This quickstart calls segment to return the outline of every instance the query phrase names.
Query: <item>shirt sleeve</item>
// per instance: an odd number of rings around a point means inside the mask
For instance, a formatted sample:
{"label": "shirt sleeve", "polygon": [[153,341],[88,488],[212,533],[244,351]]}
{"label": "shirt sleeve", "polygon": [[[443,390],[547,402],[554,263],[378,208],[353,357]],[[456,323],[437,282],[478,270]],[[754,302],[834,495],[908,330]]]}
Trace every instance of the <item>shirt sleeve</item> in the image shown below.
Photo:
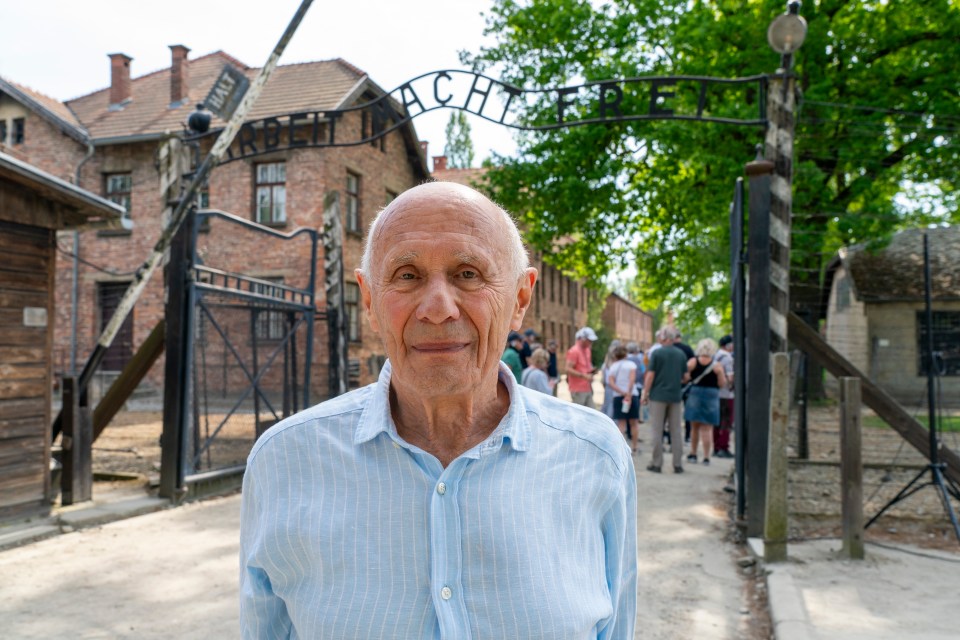
{"label": "shirt sleeve", "polygon": [[264,567],[267,554],[264,542],[265,521],[270,517],[263,512],[262,492],[256,470],[257,468],[252,459],[248,463],[242,486],[240,542],[240,625],[242,638],[251,640],[290,638],[292,625],[285,603],[273,590],[269,576]]}
{"label": "shirt sleeve", "polygon": [[625,465],[618,494],[604,517],[603,526],[606,550],[606,577],[614,613],[598,634],[598,640],[633,640],[637,611],[637,502],[635,468],[629,460]]}

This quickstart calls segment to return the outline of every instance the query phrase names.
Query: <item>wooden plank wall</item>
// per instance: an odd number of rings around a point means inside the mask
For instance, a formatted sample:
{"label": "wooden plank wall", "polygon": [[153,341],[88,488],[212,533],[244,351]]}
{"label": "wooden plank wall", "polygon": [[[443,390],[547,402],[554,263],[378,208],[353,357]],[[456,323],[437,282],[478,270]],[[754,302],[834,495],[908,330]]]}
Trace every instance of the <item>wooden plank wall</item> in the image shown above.
{"label": "wooden plank wall", "polygon": [[[51,351],[54,315],[53,302],[55,232],[46,229],[0,221],[0,519],[16,518],[48,512],[49,508],[50,482],[49,464],[50,452]],[[47,309],[47,327],[29,327],[24,324],[24,307],[38,307]]]}

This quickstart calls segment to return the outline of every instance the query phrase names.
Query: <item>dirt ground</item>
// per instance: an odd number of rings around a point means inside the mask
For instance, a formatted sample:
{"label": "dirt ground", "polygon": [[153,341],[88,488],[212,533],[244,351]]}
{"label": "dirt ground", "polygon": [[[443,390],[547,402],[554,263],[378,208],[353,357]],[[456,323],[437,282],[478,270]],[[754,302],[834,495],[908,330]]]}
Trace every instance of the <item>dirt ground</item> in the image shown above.
{"label": "dirt ground", "polygon": [[[834,403],[809,408],[809,461],[797,459],[797,411],[792,412],[789,488],[790,506],[790,536],[796,540],[840,536],[839,409]],[[94,444],[94,469],[103,480],[110,480],[110,474],[134,474],[125,484],[155,485],[160,470],[162,418],[160,412],[122,412]],[[865,519],[869,519],[918,473],[926,460],[891,428],[868,426],[872,412],[864,410],[863,440]],[[937,492],[928,486],[890,510],[865,532],[865,540],[911,543],[918,546],[955,550],[958,544]],[[211,445],[197,461],[197,471],[242,463],[254,440],[252,415],[235,415],[222,427]],[[949,433],[944,435],[944,445],[957,448],[960,434]],[[208,424],[202,425],[204,433],[212,433],[219,424],[218,416],[211,416]],[[954,509],[960,509],[955,500]]]}
{"label": "dirt ground", "polygon": [[[837,537],[841,535],[840,512],[841,508],[839,410],[837,405],[831,403],[809,408],[809,457],[806,462],[797,458],[797,416],[795,411],[791,416],[791,462],[789,471],[790,536],[796,539],[810,539],[822,537]],[[868,521],[918,474],[927,460],[888,426],[869,426],[879,422],[872,411],[865,409],[862,415],[862,434],[864,517]],[[936,490],[932,487],[926,487],[890,509],[865,532],[866,541],[909,543],[918,546],[956,551],[958,542]],[[960,434],[946,433],[943,437],[943,444],[955,450],[960,442]],[[960,503],[953,500],[954,511],[960,509]]]}

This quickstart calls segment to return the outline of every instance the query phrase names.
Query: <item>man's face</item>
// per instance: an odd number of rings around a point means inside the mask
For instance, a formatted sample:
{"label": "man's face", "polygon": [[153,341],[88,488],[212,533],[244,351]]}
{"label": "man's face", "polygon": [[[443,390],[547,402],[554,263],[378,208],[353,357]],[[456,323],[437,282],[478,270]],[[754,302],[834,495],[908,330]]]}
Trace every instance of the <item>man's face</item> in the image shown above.
{"label": "man's face", "polygon": [[381,222],[371,246],[372,258],[369,274],[357,273],[363,300],[372,328],[381,336],[391,362],[395,389],[411,392],[420,398],[468,394],[478,389],[481,381],[494,381],[508,332],[519,329],[530,298],[537,271],[530,269],[519,279],[510,259],[506,221],[490,202],[471,190],[441,183],[426,184],[398,199]]}
{"label": "man's face", "polygon": [[583,349],[590,349],[592,345],[592,341],[586,338],[577,338],[577,344]]}

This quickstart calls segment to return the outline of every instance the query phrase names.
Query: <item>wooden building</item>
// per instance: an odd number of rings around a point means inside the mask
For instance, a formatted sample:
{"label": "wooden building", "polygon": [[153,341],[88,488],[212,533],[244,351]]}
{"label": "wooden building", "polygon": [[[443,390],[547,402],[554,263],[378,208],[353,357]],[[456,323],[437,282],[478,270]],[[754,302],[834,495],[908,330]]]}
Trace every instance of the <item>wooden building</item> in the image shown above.
{"label": "wooden building", "polygon": [[50,442],[52,371],[53,319],[55,315],[55,266],[57,231],[84,228],[120,228],[123,208],[12,157],[0,151],[0,521],[47,513],[50,501]]}

